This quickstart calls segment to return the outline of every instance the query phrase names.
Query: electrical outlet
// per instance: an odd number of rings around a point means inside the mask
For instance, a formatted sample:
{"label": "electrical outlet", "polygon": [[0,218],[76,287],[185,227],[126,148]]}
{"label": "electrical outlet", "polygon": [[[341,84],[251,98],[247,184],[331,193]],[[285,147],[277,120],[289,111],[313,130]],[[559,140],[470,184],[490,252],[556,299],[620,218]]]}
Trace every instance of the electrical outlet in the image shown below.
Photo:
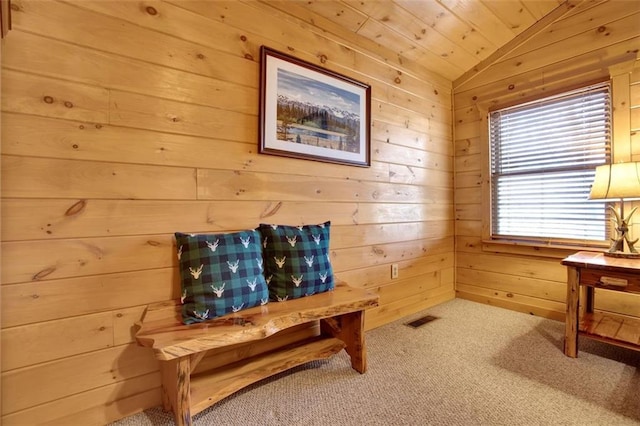
{"label": "electrical outlet", "polygon": [[395,263],[391,265],[391,278],[394,279],[398,278],[399,272],[399,268],[398,264],[395,264]]}

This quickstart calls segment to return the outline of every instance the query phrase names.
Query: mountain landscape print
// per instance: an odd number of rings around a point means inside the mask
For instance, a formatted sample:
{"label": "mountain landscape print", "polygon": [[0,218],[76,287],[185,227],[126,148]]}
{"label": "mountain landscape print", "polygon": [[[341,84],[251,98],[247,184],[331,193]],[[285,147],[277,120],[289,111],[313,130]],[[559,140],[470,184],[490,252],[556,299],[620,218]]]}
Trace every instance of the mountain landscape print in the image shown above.
{"label": "mountain landscape print", "polygon": [[360,153],[360,99],[358,95],[329,84],[324,83],[284,69],[278,69],[277,76],[277,138],[282,141],[313,146],[354,153]]}
{"label": "mountain landscape print", "polygon": [[370,129],[371,86],[330,70],[261,45],[259,132],[259,153],[363,167],[371,167]]}

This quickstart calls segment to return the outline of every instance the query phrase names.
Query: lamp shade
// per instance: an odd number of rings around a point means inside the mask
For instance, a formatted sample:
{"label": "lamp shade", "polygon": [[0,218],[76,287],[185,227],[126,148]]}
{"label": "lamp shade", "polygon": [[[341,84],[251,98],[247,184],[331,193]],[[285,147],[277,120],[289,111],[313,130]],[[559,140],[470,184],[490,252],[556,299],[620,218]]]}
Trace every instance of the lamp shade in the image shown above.
{"label": "lamp shade", "polygon": [[640,198],[640,162],[629,162],[625,163],[620,163],[598,166],[596,170],[594,181],[590,192],[589,199],[610,199],[615,200],[636,198]]}

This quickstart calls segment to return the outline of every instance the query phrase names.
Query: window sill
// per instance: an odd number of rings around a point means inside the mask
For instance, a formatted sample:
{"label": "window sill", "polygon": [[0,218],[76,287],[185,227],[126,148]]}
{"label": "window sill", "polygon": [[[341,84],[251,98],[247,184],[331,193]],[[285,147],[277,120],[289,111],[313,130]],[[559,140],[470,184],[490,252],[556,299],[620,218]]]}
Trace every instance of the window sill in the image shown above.
{"label": "window sill", "polygon": [[482,252],[501,253],[559,259],[563,259],[570,255],[579,251],[591,251],[596,252],[601,251],[605,251],[608,247],[604,245],[600,246],[573,246],[557,244],[549,244],[508,240],[482,240]]}

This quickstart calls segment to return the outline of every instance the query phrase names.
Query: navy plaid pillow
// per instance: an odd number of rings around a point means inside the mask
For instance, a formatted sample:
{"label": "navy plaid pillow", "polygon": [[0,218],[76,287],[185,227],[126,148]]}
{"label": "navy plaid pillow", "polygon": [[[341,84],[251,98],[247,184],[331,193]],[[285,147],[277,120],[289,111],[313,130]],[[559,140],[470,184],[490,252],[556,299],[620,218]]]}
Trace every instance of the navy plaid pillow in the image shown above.
{"label": "navy plaid pillow", "polygon": [[233,312],[268,303],[268,291],[263,273],[263,260],[260,233],[255,230],[223,234],[191,234],[175,233],[182,291],[182,317],[185,324],[199,322]]}
{"label": "navy plaid pillow", "polygon": [[293,226],[260,224],[259,229],[262,236],[266,280],[269,290],[269,296],[272,301],[284,301],[327,291],[334,289],[334,278],[329,256],[330,232],[330,222],[318,225]]}

